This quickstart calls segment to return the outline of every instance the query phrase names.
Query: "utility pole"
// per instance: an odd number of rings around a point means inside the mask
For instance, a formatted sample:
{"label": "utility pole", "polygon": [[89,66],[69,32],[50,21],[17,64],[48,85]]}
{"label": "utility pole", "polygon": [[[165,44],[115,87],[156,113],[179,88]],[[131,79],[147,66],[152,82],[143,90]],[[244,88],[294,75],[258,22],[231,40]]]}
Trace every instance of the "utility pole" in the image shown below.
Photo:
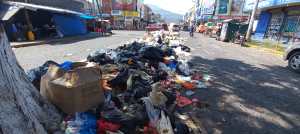
{"label": "utility pole", "polygon": [[100,8],[99,1],[100,0],[96,0],[97,8],[98,8],[98,12],[100,16],[101,19],[102,15],[101,13],[102,13]]}
{"label": "utility pole", "polygon": [[250,20],[249,25],[246,36],[246,40],[249,41],[251,37],[252,30],[255,18],[256,11],[258,7],[259,1],[260,0],[255,0],[254,6],[252,12]]}

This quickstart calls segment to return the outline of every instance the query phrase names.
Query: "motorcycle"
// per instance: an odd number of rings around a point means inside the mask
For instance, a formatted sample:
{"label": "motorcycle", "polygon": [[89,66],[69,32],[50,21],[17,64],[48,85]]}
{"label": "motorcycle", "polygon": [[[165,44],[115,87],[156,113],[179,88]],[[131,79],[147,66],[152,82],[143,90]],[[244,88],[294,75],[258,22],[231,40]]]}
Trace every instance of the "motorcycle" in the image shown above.
{"label": "motorcycle", "polygon": [[234,43],[238,44],[243,47],[244,45],[245,47],[245,35],[241,34],[237,31],[237,32],[233,41]]}

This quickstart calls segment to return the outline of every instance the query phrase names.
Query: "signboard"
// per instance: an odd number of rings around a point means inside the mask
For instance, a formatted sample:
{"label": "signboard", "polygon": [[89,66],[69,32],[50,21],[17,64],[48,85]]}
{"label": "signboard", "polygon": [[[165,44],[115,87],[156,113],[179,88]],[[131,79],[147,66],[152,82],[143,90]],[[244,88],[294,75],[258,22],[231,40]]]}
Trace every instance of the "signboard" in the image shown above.
{"label": "signboard", "polygon": [[248,18],[248,16],[234,16],[222,15],[218,15],[217,18],[214,19],[218,19],[225,20],[229,19],[242,20],[247,20]]}
{"label": "signboard", "polygon": [[112,9],[115,10],[126,10],[135,11],[137,7],[137,0],[112,0]]}
{"label": "signboard", "polygon": [[112,0],[102,0],[102,12],[105,13],[111,13],[112,9]]}
{"label": "signboard", "polygon": [[139,17],[139,13],[136,11],[123,11],[123,16],[128,17]]}
{"label": "signboard", "polygon": [[137,0],[125,0],[123,10],[136,11],[137,9]]}
{"label": "signboard", "polygon": [[124,20],[124,17],[122,16],[114,16],[113,18],[115,21],[120,20],[118,21],[123,20]]}
{"label": "signboard", "polygon": [[214,13],[215,5],[215,1],[213,0],[201,0],[201,5],[200,3],[201,10],[201,14],[208,15],[212,15]]}
{"label": "signboard", "polygon": [[121,16],[122,15],[122,11],[120,10],[112,10],[111,14],[113,15],[111,16]]}
{"label": "signboard", "polygon": [[230,8],[229,5],[231,4],[230,1],[231,0],[219,0],[218,5],[218,9],[217,7],[218,11],[217,9],[218,13],[218,14],[227,15],[229,15]]}
{"label": "signboard", "polygon": [[240,0],[232,0],[231,9],[231,15],[242,15],[243,13],[243,8],[244,4],[243,6],[244,1]]}
{"label": "signboard", "polygon": [[123,0],[112,0],[112,9],[115,10],[122,10],[123,8]]}

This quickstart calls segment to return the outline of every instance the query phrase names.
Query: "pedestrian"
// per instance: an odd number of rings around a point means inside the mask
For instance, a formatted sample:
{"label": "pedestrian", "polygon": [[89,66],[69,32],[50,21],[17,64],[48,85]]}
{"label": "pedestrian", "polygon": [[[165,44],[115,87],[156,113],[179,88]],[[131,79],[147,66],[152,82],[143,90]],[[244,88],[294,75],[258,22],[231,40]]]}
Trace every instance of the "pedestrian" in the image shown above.
{"label": "pedestrian", "polygon": [[191,24],[190,29],[190,37],[193,37],[194,35],[194,26],[195,25]]}
{"label": "pedestrian", "polygon": [[18,30],[15,24],[13,24],[15,23],[11,24],[11,28],[13,36],[13,40],[17,41],[21,41],[20,40],[18,36]]}

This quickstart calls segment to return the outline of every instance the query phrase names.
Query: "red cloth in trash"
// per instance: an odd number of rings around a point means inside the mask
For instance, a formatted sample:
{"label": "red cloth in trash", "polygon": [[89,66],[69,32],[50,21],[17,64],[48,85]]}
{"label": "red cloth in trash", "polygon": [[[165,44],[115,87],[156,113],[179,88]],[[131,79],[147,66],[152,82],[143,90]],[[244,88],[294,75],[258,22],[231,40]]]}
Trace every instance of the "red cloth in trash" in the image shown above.
{"label": "red cloth in trash", "polygon": [[144,126],[144,129],[143,134],[158,134],[157,130],[156,129],[156,128],[151,127],[149,122],[148,124]]}
{"label": "red cloth in trash", "polygon": [[121,126],[119,124],[115,124],[104,120],[102,119],[101,119],[97,121],[98,128],[97,130],[97,134],[106,134],[106,131],[117,132],[120,128]]}
{"label": "red cloth in trash", "polygon": [[192,100],[189,99],[189,98],[181,96],[177,96],[176,102],[177,100],[177,106],[182,107],[184,107],[193,103]]}
{"label": "red cloth in trash", "polygon": [[196,85],[194,83],[188,82],[184,82],[182,85],[185,89],[192,90],[196,88]]}

